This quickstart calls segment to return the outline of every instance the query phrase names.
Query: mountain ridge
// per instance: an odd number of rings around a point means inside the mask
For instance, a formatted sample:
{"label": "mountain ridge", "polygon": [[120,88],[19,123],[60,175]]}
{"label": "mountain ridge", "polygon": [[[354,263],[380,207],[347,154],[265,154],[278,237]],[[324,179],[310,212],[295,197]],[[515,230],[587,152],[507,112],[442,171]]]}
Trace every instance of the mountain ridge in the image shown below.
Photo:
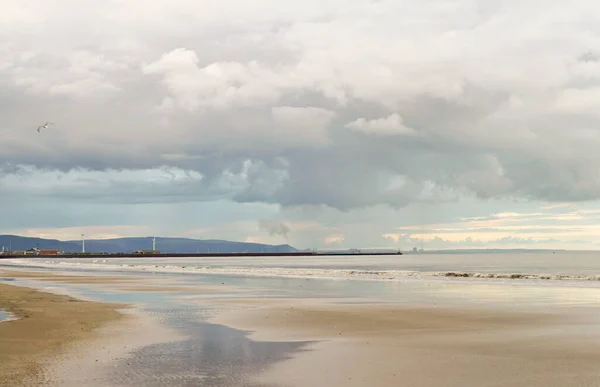
{"label": "mountain ridge", "polygon": [[[216,239],[205,240],[201,239],[170,237],[156,237],[156,249],[162,253],[225,253],[248,252],[254,253],[265,252],[296,252],[299,250],[288,244],[275,245],[256,243],[232,241]],[[82,240],[64,240],[52,239],[14,235],[0,235],[0,248],[7,250],[26,250],[34,248],[45,249],[57,249],[66,253],[82,252]],[[120,238],[100,239],[85,240],[85,252],[118,253],[131,253],[138,250],[152,250],[152,237],[124,237]]]}

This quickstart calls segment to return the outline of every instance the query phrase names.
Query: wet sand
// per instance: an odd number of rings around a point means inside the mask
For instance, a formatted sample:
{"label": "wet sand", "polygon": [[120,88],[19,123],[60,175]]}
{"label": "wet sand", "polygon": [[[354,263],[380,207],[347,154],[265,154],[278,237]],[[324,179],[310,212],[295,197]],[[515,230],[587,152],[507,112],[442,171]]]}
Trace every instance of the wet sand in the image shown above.
{"label": "wet sand", "polygon": [[63,353],[71,343],[94,337],[94,331],[106,323],[124,318],[116,309],[125,307],[121,305],[82,301],[66,296],[42,292],[29,288],[0,283],[0,307],[14,315],[18,319],[0,323],[0,386],[42,386],[49,382],[45,367],[50,359]]}
{"label": "wet sand", "polygon": [[292,359],[275,365],[256,378],[255,383],[282,386],[327,386],[331,387],[375,385],[380,386],[518,386],[577,386],[600,385],[600,372],[597,365],[600,360],[600,344],[596,341],[570,335],[560,328],[575,322],[559,314],[543,314],[480,310],[462,310],[454,308],[429,308],[388,305],[389,306],[305,305],[291,307],[264,307],[219,314],[211,321],[254,332],[250,337],[259,340],[320,340],[309,351],[298,354]]}
{"label": "wet sand", "polygon": [[[303,347],[306,343],[254,342],[246,338],[246,333],[223,326],[205,323],[202,315],[207,311],[202,307],[162,301],[156,304],[150,303],[142,307],[121,311],[127,317],[105,322],[94,331],[94,335],[81,340],[66,341],[60,351],[40,352],[38,366],[42,371],[40,376],[19,383],[7,382],[11,386],[78,387],[82,386],[97,387],[138,385],[157,387],[176,385],[183,387],[203,385],[217,387],[252,386],[247,383],[249,374],[255,373],[269,364],[286,358]],[[110,279],[108,283],[101,281],[106,277],[99,277],[48,273],[11,271],[3,276],[27,280],[25,286],[40,287],[45,290],[48,283],[58,285],[51,290],[73,294],[72,282],[80,286],[84,280],[94,289],[101,285],[109,291],[125,294],[129,292],[167,293],[185,292],[214,293],[241,289],[220,285],[178,286],[178,279],[169,278],[171,286],[149,277],[141,277],[139,283],[122,285],[120,278]],[[39,279],[49,279],[42,283]],[[22,359],[14,360],[18,364]]]}
{"label": "wet sand", "polygon": [[[91,275],[76,275],[56,273],[45,271],[35,271],[9,270],[0,270],[0,277],[32,280],[57,283],[72,284],[127,284],[139,282],[141,279],[136,277],[123,275],[124,276],[113,276],[99,275],[95,276]],[[147,283],[147,278],[143,280]]]}
{"label": "wet sand", "polygon": [[[51,381],[48,387],[100,387],[138,385],[145,373],[133,364],[137,357],[133,355],[142,348],[151,348],[186,339],[185,335],[167,327],[156,319],[140,313],[139,310],[128,309],[121,312],[127,317],[118,320],[106,323],[96,330],[94,337],[84,340],[80,340],[69,345],[69,349],[61,357],[55,358],[48,362],[47,373],[47,379]],[[164,373],[164,368],[158,367],[147,373],[147,377],[154,380],[158,378],[157,371]],[[116,372],[120,364],[126,372]]]}
{"label": "wet sand", "polygon": [[[54,371],[64,377],[62,386],[94,385],[89,378],[105,381],[103,386],[140,384],[150,386],[180,385],[301,387],[308,386],[348,387],[361,386],[484,386],[600,386],[600,342],[598,329],[577,336],[569,333],[586,326],[559,307],[549,313],[511,311],[481,307],[450,307],[397,304],[364,305],[360,303],[378,300],[363,298],[259,298],[243,292],[227,295],[210,292],[224,288],[203,285],[189,287],[172,280],[169,285],[151,277],[101,277],[31,272],[14,272],[10,270],[0,275],[68,284],[105,284],[117,290],[140,292],[174,292],[203,288],[199,294],[172,296],[180,302],[156,308],[159,314],[167,317],[168,326],[175,327],[182,337],[165,330],[161,345],[147,345],[160,327],[156,326],[142,329],[150,337],[141,341],[132,356],[123,358],[131,349],[122,342],[140,327],[134,324],[126,327],[114,319],[121,333],[115,337],[114,330],[96,329],[98,347],[87,349],[85,345],[74,346],[76,354]],[[194,306],[211,308],[207,325],[194,315]],[[253,332],[247,341],[244,333],[233,329]],[[10,336],[30,340],[28,336],[16,334]],[[104,346],[107,337],[113,337],[112,344]],[[526,304],[520,304],[516,309],[526,310]],[[17,358],[15,365],[25,362],[22,358]],[[10,309],[0,302],[0,308]]]}
{"label": "wet sand", "polygon": [[0,277],[38,281],[47,283],[81,285],[110,285],[110,289],[127,292],[156,292],[179,293],[196,293],[207,294],[226,291],[233,291],[240,290],[235,288],[224,285],[215,286],[201,285],[197,286],[193,285],[174,285],[172,280],[160,279],[148,277],[136,277],[129,275],[113,276],[101,275],[95,276],[87,274],[82,274],[74,275],[63,273],[55,273],[43,271],[0,270]]}

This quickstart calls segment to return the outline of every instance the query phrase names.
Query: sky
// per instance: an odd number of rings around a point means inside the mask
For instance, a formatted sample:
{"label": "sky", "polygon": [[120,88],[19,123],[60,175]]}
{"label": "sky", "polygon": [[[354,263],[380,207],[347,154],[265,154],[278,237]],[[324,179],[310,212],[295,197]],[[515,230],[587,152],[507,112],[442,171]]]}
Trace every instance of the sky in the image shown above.
{"label": "sky", "polygon": [[[258,0],[254,1],[130,0],[81,1],[71,0],[0,1],[0,233],[64,239],[134,236],[174,236],[288,244],[298,248],[389,248],[412,249],[499,248],[600,249],[600,3],[589,0],[560,1],[556,0],[491,1],[487,0]],[[47,120],[55,124],[36,132]]]}

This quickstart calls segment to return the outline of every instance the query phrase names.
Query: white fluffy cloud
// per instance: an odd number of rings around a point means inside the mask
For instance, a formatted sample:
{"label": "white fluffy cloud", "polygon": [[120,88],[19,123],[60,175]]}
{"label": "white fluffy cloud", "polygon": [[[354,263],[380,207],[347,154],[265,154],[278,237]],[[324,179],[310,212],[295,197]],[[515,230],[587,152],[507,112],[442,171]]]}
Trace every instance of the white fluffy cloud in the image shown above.
{"label": "white fluffy cloud", "polygon": [[369,120],[362,118],[356,120],[345,125],[345,127],[354,130],[370,133],[388,135],[398,135],[415,134],[414,130],[403,125],[403,118],[395,112],[387,117]]}
{"label": "white fluffy cloud", "polygon": [[[266,0],[250,3],[233,0],[208,5],[192,1],[111,1],[101,5],[69,0],[4,4],[0,17],[0,149],[0,193],[5,200],[96,200],[126,207],[129,203],[197,203],[227,199],[232,207],[264,205],[285,209],[320,207],[363,214],[387,206],[399,211],[416,203],[428,206],[496,200],[564,201],[596,201],[600,196],[600,132],[600,116],[595,105],[600,88],[600,36],[594,27],[600,20],[600,5],[589,0],[571,2],[528,0],[519,3],[462,0],[450,3],[439,0],[422,1],[312,0],[301,2]],[[382,234],[395,234],[393,224],[371,229],[364,225],[354,237],[336,228],[340,218],[332,213],[298,242],[311,245],[335,240],[342,244],[382,243]],[[37,134],[35,127],[49,119],[57,125]],[[521,244],[516,239],[503,239],[505,244]]]}

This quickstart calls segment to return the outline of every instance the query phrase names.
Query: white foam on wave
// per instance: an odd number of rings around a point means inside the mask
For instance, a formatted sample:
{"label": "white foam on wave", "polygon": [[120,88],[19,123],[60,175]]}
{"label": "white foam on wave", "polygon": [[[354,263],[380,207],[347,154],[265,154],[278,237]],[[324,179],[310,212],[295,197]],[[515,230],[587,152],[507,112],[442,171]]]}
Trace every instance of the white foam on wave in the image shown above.
{"label": "white foam on wave", "polygon": [[314,278],[325,279],[350,279],[388,281],[396,281],[408,278],[424,278],[441,277],[445,278],[527,280],[578,281],[600,281],[600,275],[540,274],[475,272],[457,271],[413,271],[391,270],[366,270],[306,268],[260,267],[221,267],[189,265],[185,266],[177,265],[154,265],[119,263],[111,262],[107,260],[87,262],[75,262],[67,260],[47,260],[43,262],[23,259],[14,259],[7,262],[14,265],[53,268],[57,267],[109,271],[120,271],[166,273],[189,273],[215,275],[253,276],[260,277]]}

